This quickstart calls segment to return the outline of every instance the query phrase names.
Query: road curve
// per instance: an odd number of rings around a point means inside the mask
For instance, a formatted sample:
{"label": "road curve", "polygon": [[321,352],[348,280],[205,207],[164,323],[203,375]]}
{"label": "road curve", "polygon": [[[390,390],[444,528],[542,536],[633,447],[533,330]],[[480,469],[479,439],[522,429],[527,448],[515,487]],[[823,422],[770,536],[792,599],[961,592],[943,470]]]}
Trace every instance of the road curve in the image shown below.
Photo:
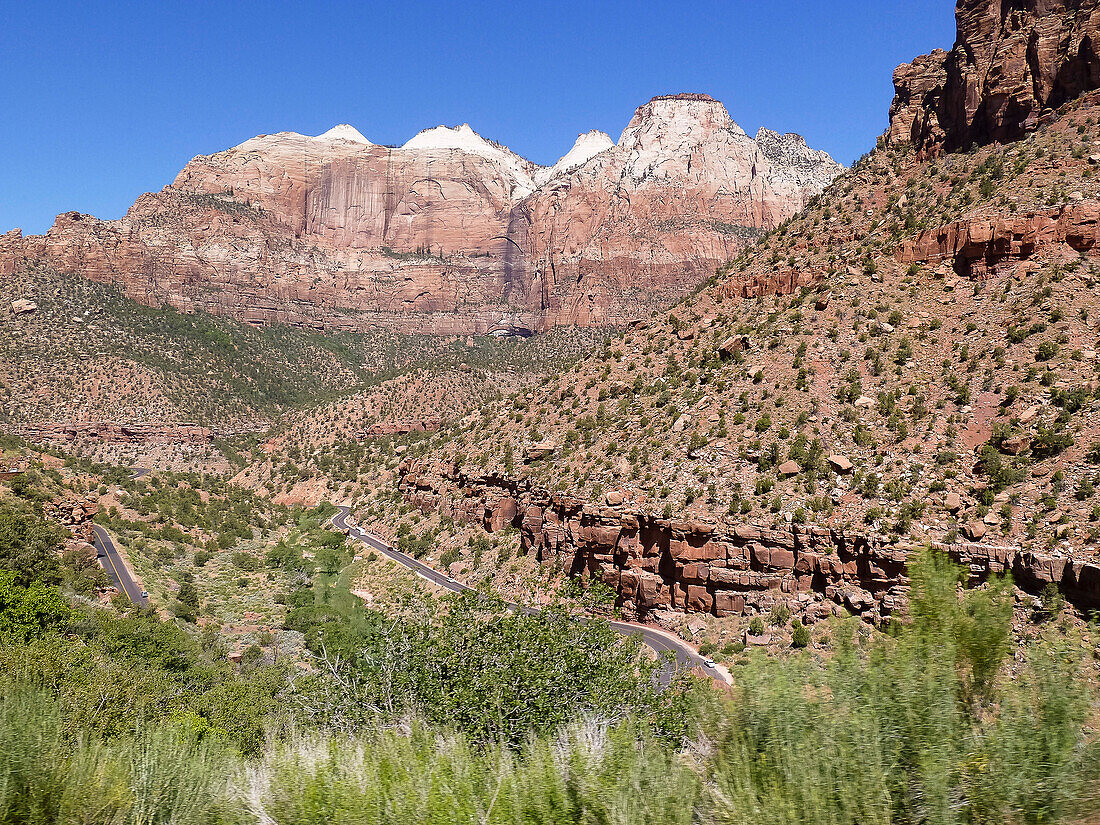
{"label": "road curve", "polygon": [[[660,678],[662,685],[668,685],[677,672],[687,669],[698,668],[703,670],[717,682],[726,683],[726,677],[716,668],[708,667],[702,657],[685,643],[670,634],[642,625],[624,622],[610,621],[610,626],[622,635],[639,635],[644,643],[660,655],[670,651],[675,657],[662,672]],[[350,514],[350,507],[337,506],[337,513],[330,519],[333,526],[350,537],[362,543],[410,569],[430,582],[452,592],[461,593],[472,589],[449,576],[397,550],[377,537],[366,532],[361,527],[348,525],[347,520]],[[508,608],[530,614],[538,612],[535,608],[520,605],[508,604]]]}
{"label": "road curve", "polygon": [[93,525],[93,544],[96,548],[98,560],[113,584],[120,592],[124,592],[133,604],[143,608],[148,606],[148,600],[142,594],[141,587],[132,579],[113,542],[106,530],[98,525]]}

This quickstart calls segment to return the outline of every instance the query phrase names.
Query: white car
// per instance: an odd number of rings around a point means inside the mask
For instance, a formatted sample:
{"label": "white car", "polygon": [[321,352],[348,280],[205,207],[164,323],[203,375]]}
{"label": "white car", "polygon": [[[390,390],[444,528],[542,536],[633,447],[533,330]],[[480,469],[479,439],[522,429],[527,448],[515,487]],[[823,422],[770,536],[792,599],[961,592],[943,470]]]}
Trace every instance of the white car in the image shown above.
{"label": "white car", "polygon": [[140,594],[142,598],[147,598],[149,594],[148,595],[148,591],[143,590]]}
{"label": "white car", "polygon": [[704,666],[709,669],[716,669],[716,664],[714,660],[710,658],[704,658],[703,661]]}

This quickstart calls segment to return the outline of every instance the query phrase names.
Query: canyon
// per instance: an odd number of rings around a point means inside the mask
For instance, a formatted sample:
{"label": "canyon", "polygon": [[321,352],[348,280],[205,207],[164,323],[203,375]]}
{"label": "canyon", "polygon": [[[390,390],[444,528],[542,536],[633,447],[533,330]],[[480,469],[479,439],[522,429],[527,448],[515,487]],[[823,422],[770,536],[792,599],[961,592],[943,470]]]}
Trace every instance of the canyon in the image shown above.
{"label": "canyon", "polygon": [[966,567],[971,585],[1008,572],[1021,593],[1042,599],[1052,584],[1082,612],[1100,608],[1100,561],[1094,496],[1100,461],[1094,293],[1100,225],[1096,128],[1100,103],[1092,46],[1100,35],[1100,3],[959,0],[957,46],[898,68],[890,125],[876,149],[791,222],[724,267],[715,282],[662,317],[638,320],[615,345],[557,381],[456,424],[440,456],[406,458],[398,472],[404,500],[428,516],[518,534],[520,546],[550,570],[602,582],[631,617],[661,621],[669,615],[760,616],[782,607],[808,624],[845,611],[879,624],[906,610],[912,554],[932,546]]}
{"label": "canyon", "polygon": [[683,297],[757,236],[797,213],[844,168],[823,152],[811,150],[800,136],[762,130],[752,139],[735,123],[721,103],[701,93],[659,96],[638,109],[617,143],[601,132],[585,133],[553,167],[540,167],[474,132],[468,125],[424,130],[401,147],[377,146],[346,124],[316,137],[287,132],[256,137],[230,150],[195,158],[160,192],[143,195],[120,221],[107,221],[77,213],[62,213],[44,236],[24,236],[18,229],[0,236],[0,277],[12,277],[36,261],[92,280],[118,284],[127,296],[149,305],[227,315],[257,326],[277,323],[319,330],[359,331],[381,327],[409,333],[464,334],[539,332],[561,324],[592,326],[621,325]]}

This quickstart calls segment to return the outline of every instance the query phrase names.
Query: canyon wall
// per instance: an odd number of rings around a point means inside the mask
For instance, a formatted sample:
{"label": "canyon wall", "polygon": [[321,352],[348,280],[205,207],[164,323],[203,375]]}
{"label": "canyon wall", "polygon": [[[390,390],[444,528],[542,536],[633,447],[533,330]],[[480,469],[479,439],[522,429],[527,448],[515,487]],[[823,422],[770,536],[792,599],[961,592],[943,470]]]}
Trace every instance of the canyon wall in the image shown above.
{"label": "canyon wall", "polygon": [[957,38],[951,52],[938,50],[899,67],[894,74],[895,95],[885,140],[892,145],[912,144],[921,154],[929,155],[995,141],[1008,142],[1018,139],[1039,125],[1045,113],[1088,91],[1100,88],[1100,58],[1096,49],[1100,31],[1100,0],[959,0],[956,10]]}
{"label": "canyon wall", "polygon": [[324,330],[360,330],[376,327],[441,334],[540,331],[559,324],[616,325],[644,315],[683,296],[758,235],[796,213],[844,169],[827,155],[809,148],[800,137],[762,130],[752,139],[732,121],[722,104],[704,95],[662,96],[639,108],[617,144],[600,132],[587,133],[554,167],[540,167],[463,126],[425,130],[401,147],[377,146],[346,125],[314,138],[293,133],[259,136],[229,150],[195,158],[161,192],[146,194],[117,222],[66,212],[44,236],[24,236],[17,230],[0,236],[0,276],[15,276],[29,261],[45,261],[58,270],[119,285],[128,296],[144,303],[225,314],[253,324],[282,323]]}
{"label": "canyon wall", "polygon": [[[608,504],[595,504],[497,476],[470,476],[452,467],[442,473],[428,463],[409,461],[402,463],[400,485],[405,498],[424,513],[436,512],[495,532],[508,528],[519,529],[523,548],[569,574],[590,576],[613,588],[626,614],[641,619],[656,610],[674,610],[723,616],[764,612],[781,603],[812,622],[843,609],[877,623],[905,606],[908,592],[907,561],[914,549],[883,537],[794,524],[776,530],[725,518],[711,522],[668,519],[636,510],[610,493]],[[1100,565],[1070,557],[981,544],[961,543],[940,547],[969,570],[974,584],[993,574],[1011,573],[1017,586],[1037,595],[1050,582],[1057,584],[1072,604],[1083,609],[1100,608]]]}

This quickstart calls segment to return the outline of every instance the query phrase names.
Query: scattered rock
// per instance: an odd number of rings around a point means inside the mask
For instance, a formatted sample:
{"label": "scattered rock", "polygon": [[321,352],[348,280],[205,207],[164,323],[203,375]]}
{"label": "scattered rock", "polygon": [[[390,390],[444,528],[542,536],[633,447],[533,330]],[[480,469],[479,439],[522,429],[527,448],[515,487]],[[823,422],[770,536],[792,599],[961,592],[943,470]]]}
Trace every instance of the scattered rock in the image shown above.
{"label": "scattered rock", "polygon": [[852,472],[854,468],[853,463],[845,456],[839,454],[835,454],[828,457],[828,461],[835,471],[841,474],[848,474]]}
{"label": "scattered rock", "polygon": [[1030,446],[1032,440],[1030,436],[1022,434],[1008,437],[1002,440],[999,446],[1000,451],[1006,454],[1014,456],[1018,456],[1027,450]]}
{"label": "scattered rock", "polygon": [[728,359],[733,357],[738,353],[748,349],[748,340],[743,336],[731,336],[723,341],[717,348],[717,352],[722,359]]}
{"label": "scattered rock", "polygon": [[543,459],[554,453],[556,448],[554,442],[545,441],[529,446],[526,451],[526,459],[529,461],[535,461]]}
{"label": "scattered rock", "polygon": [[970,541],[980,541],[986,534],[988,529],[985,524],[980,521],[973,521],[961,528],[964,534]]}
{"label": "scattered rock", "polygon": [[799,464],[792,460],[788,460],[779,465],[778,470],[780,476],[788,477],[796,475],[801,472],[801,468]]}

